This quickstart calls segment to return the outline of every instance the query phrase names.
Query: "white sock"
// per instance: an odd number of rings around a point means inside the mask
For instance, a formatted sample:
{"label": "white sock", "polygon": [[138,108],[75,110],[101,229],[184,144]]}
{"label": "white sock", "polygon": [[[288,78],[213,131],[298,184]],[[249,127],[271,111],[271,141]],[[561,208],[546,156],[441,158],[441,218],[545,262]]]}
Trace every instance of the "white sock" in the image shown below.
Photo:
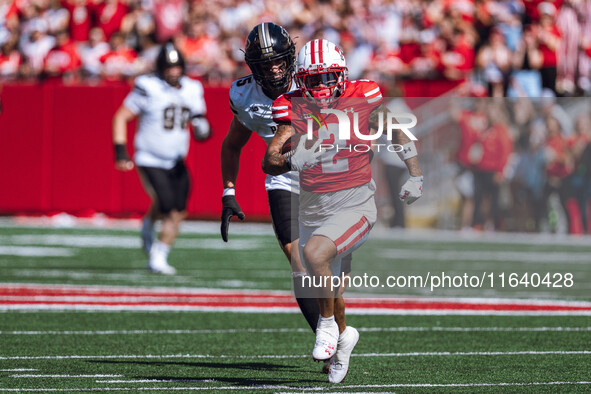
{"label": "white sock", "polygon": [[326,318],[321,315],[319,315],[318,325],[316,326],[321,327],[329,327],[336,323],[335,318],[334,320],[334,315],[327,318]]}
{"label": "white sock", "polygon": [[347,335],[348,335],[349,326],[347,326],[339,336],[339,342]]}
{"label": "white sock", "polygon": [[150,252],[150,254],[154,253],[162,255],[166,260],[167,258],[171,247],[168,245],[158,240],[156,240],[152,245]]}

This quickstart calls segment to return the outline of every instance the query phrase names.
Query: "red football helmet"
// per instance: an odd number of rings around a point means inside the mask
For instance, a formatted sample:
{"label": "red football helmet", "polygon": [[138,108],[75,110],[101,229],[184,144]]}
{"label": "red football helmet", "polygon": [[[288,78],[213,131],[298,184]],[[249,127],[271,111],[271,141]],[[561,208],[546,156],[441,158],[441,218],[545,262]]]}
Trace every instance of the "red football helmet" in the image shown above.
{"label": "red football helmet", "polygon": [[318,39],[307,42],[299,52],[296,61],[296,84],[305,97],[319,106],[326,107],[333,103],[344,92],[348,78],[348,71],[344,55],[341,49],[333,43],[327,40],[321,39]]}

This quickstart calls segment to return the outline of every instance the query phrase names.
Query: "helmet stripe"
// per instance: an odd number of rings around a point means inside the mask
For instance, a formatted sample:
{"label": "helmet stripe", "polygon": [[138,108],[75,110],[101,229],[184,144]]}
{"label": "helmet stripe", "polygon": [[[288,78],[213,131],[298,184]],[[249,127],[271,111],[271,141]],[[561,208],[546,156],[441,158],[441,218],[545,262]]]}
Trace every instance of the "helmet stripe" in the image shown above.
{"label": "helmet stripe", "polygon": [[319,40],[319,46],[318,44],[319,50],[319,63],[323,63],[323,52],[324,40],[322,39]]}
{"label": "helmet stripe", "polygon": [[271,40],[269,35],[268,22],[267,24],[266,22],[259,25],[258,33],[259,37],[259,43],[263,54],[266,54],[272,51],[271,44]]}
{"label": "helmet stripe", "polygon": [[311,43],[311,50],[310,48],[311,54],[311,63],[314,64],[316,63],[315,54],[315,46],[316,40],[312,40]]}

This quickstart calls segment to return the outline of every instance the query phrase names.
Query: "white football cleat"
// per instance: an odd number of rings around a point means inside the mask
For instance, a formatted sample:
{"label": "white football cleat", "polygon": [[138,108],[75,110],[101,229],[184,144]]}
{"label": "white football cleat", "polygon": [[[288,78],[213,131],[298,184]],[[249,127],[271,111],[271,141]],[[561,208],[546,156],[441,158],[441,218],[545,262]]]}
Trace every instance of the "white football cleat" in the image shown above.
{"label": "white football cleat", "polygon": [[339,336],[339,329],[336,321],[332,320],[327,321],[320,318],[318,324],[316,331],[316,339],[312,354],[315,361],[324,361],[330,359],[336,352],[337,344]]}
{"label": "white football cleat", "polygon": [[166,275],[175,275],[176,273],[176,269],[165,262],[164,264],[160,264],[156,265],[149,263],[148,268],[151,272]]}
{"label": "white football cleat", "polygon": [[339,337],[337,349],[335,356],[331,360],[329,370],[329,383],[341,383],[345,378],[349,368],[349,362],[351,354],[359,339],[359,333],[354,327],[348,326]]}
{"label": "white football cleat", "polygon": [[152,221],[147,218],[145,218],[142,223],[141,236],[142,244],[142,248],[145,253],[149,255],[153,243],[154,237],[154,226]]}
{"label": "white football cleat", "polygon": [[148,268],[151,272],[156,273],[167,275],[172,275],[176,274],[176,269],[168,264],[166,258],[160,253],[158,251],[152,250],[150,254],[150,258],[148,264]]}

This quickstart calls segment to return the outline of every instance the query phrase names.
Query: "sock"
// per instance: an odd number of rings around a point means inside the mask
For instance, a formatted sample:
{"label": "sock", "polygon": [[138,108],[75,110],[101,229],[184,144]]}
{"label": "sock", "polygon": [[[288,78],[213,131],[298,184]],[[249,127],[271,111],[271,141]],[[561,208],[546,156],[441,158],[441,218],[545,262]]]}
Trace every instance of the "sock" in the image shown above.
{"label": "sock", "polygon": [[164,258],[166,260],[170,251],[170,246],[158,240],[154,242],[150,251],[150,254],[154,253],[161,254]]}
{"label": "sock", "polygon": [[306,320],[313,332],[315,332],[317,327],[318,322],[318,318],[320,315],[317,299],[309,297],[310,293],[306,298],[306,290],[303,289],[303,277],[307,273],[292,273],[293,284],[295,297],[299,307]]}
{"label": "sock", "polygon": [[349,326],[348,326],[343,330],[344,331],[340,333],[338,343],[339,341],[339,344],[343,341],[345,336],[349,334],[348,333]]}
{"label": "sock", "polygon": [[326,318],[321,315],[319,315],[318,323],[317,327],[324,326],[324,327],[334,325],[332,324],[336,324],[336,322],[334,316],[335,315]]}

